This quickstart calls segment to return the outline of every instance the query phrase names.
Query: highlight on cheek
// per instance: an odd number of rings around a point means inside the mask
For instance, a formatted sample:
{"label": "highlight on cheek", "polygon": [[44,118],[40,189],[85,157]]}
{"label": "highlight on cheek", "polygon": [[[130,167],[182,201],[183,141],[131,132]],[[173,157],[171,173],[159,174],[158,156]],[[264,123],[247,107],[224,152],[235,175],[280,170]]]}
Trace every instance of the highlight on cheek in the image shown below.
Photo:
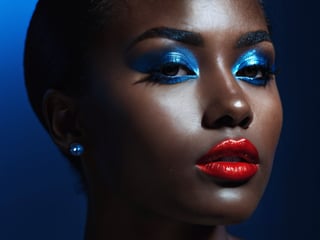
{"label": "highlight on cheek", "polygon": [[174,48],[157,50],[145,53],[136,57],[130,58],[128,62],[129,67],[134,70],[148,75],[147,77],[137,82],[152,82],[162,84],[174,84],[184,82],[188,80],[195,79],[199,78],[199,68],[197,60],[191,51],[185,48],[179,47]]}
{"label": "highlight on cheek", "polygon": [[271,78],[275,73],[275,66],[272,60],[265,54],[255,49],[254,49],[247,52],[238,58],[232,69],[233,74],[237,80],[241,80],[257,86],[265,86]]}

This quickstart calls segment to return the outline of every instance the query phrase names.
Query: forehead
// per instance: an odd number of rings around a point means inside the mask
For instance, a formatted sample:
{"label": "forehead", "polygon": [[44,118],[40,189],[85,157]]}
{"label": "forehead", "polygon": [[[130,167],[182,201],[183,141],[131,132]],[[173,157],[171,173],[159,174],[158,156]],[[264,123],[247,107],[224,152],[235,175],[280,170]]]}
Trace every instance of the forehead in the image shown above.
{"label": "forehead", "polygon": [[112,24],[113,33],[123,35],[135,37],[135,35],[145,31],[147,29],[163,26],[199,32],[215,32],[227,30],[231,31],[236,30],[242,32],[260,29],[267,29],[264,13],[258,0],[174,0],[124,0],[122,1],[117,1],[117,11],[114,12]]}

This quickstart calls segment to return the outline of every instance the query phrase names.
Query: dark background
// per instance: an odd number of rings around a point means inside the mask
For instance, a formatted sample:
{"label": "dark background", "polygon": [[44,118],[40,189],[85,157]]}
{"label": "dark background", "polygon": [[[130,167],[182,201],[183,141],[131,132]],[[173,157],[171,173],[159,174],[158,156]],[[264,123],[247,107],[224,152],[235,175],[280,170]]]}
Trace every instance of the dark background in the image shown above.
{"label": "dark background", "polygon": [[[0,0],[0,135],[0,240],[30,239],[35,240],[58,240],[82,239],[84,221],[86,212],[85,197],[80,190],[79,183],[66,161],[62,158],[34,115],[28,103],[23,83],[22,56],[26,29],[34,7],[36,0]],[[297,1],[265,0],[273,28],[274,41],[277,49],[277,60],[280,71],[277,80],[284,107],[284,125],[269,185],[257,210],[250,220],[238,226],[229,227],[231,231],[247,240],[310,239],[320,239],[320,196],[320,157],[317,152],[320,148],[318,138],[320,134],[319,126],[320,122],[318,111],[320,106],[319,96],[320,84],[319,78],[320,64],[319,38],[317,33],[319,28],[319,12],[316,1]]]}

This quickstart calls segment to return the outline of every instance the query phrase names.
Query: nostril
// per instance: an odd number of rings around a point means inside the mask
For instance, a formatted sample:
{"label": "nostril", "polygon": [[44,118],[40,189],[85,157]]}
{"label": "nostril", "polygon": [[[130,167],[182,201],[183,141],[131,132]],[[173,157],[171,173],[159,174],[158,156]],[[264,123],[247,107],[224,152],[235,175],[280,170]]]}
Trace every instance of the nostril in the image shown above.
{"label": "nostril", "polygon": [[230,115],[225,115],[221,117],[212,122],[208,121],[208,118],[206,122],[205,119],[202,123],[202,126],[206,128],[217,129],[225,127],[230,127],[232,128],[238,126],[244,129],[247,129],[249,126],[252,120],[251,115],[247,116],[240,121],[239,120],[234,118]]}
{"label": "nostril", "polygon": [[247,116],[249,117],[244,118],[239,124],[239,126],[240,126],[245,129],[247,129],[249,126],[251,122],[251,117]]}
{"label": "nostril", "polygon": [[214,121],[212,126],[210,127],[215,128],[228,127],[233,127],[235,126],[235,122],[233,118],[231,116],[227,115],[226,115],[224,116],[223,116],[219,118],[215,121]]}

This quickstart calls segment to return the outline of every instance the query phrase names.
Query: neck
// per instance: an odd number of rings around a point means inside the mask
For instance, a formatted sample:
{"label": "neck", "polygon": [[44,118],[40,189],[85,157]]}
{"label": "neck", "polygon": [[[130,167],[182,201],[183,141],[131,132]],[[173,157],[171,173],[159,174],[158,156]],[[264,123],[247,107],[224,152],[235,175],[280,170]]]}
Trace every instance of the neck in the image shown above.
{"label": "neck", "polygon": [[225,226],[207,226],[193,225],[188,223],[184,223],[166,218],[167,217],[156,216],[131,205],[127,204],[120,200],[115,198],[111,198],[109,194],[108,198],[98,197],[99,201],[88,201],[88,207],[87,222],[85,238],[87,240],[127,240],[125,239],[140,240],[183,240],[236,240],[228,235]]}

